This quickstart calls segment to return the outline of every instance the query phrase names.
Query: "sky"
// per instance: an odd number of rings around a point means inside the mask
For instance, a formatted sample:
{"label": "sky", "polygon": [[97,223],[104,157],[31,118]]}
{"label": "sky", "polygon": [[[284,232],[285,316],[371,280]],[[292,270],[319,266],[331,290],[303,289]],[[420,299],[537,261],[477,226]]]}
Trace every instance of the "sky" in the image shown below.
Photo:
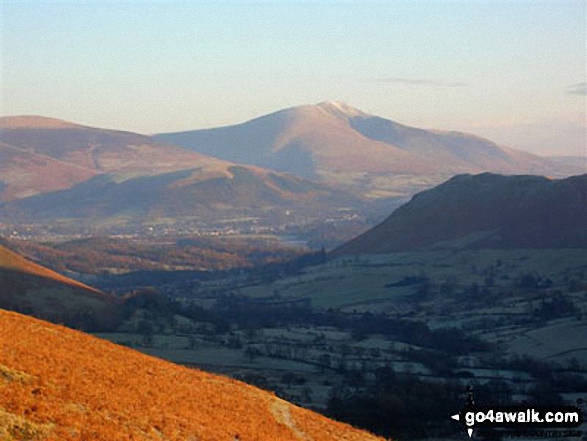
{"label": "sky", "polygon": [[546,155],[586,155],[586,0],[426,0],[374,1],[363,0],[313,1],[292,0],[242,1],[100,0],[86,1],[2,0],[0,4],[0,115],[36,114],[94,126],[149,134],[235,124],[288,107],[325,101],[341,101],[362,110],[401,123],[423,128],[465,131],[484,136],[504,145]]}

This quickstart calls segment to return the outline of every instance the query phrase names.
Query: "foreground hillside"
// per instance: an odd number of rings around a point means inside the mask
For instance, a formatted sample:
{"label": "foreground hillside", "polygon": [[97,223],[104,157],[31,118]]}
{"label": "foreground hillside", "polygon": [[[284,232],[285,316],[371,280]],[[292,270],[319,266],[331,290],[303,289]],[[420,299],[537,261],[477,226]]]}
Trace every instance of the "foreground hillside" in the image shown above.
{"label": "foreground hillside", "polygon": [[48,320],[86,329],[103,329],[109,327],[109,322],[114,319],[114,312],[116,308],[116,301],[114,296],[108,295],[88,286],[68,278],[35,263],[15,253],[0,245],[0,308],[18,311]]}
{"label": "foreground hillside", "polygon": [[236,381],[171,364],[75,331],[15,313],[0,310],[0,438],[9,440],[80,439],[107,440],[129,439],[148,440],[221,440],[232,441],[237,433],[241,440],[374,440],[379,438],[290,404],[266,392]]}
{"label": "foreground hillside", "polygon": [[553,180],[537,176],[504,176],[485,173],[478,175],[459,175],[433,189],[419,193],[377,226],[333,251],[333,256],[367,254],[377,254],[400,251],[417,250],[435,247],[464,248],[566,248],[587,247],[587,175],[573,176],[565,179]]}

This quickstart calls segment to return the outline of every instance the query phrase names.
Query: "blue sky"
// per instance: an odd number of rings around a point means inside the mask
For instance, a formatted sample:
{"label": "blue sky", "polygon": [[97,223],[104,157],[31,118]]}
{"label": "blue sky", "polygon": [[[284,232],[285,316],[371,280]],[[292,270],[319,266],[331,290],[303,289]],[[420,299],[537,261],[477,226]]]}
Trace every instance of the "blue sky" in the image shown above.
{"label": "blue sky", "polygon": [[140,1],[3,1],[1,7],[1,32],[0,111],[3,115],[39,114],[96,126],[150,133],[233,124],[286,107],[329,100],[343,101],[370,113],[419,127],[468,131],[488,137],[506,145],[544,154],[585,154],[585,38],[585,1],[563,0],[343,1]]}

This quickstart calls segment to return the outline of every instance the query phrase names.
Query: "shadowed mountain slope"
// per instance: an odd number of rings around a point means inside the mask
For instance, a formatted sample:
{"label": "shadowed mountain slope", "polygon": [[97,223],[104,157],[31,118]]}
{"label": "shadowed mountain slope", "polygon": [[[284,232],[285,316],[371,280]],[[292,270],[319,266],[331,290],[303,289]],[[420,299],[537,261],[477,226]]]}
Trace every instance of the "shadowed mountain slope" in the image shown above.
{"label": "shadowed mountain slope", "polygon": [[289,210],[294,210],[298,213],[306,212],[312,215],[345,206],[350,203],[361,204],[358,199],[342,191],[290,175],[275,173],[254,167],[231,166],[214,171],[199,168],[165,173],[154,176],[144,176],[121,180],[112,175],[101,175],[68,189],[34,196],[6,204],[2,212],[9,219],[29,219],[41,221],[55,219],[84,219],[98,221],[115,218],[136,221],[153,220],[159,218],[196,217],[202,220],[213,220],[219,217],[257,216],[274,212],[278,216]]}
{"label": "shadowed mountain slope", "polygon": [[439,247],[503,248],[544,248],[587,247],[587,174],[556,180],[535,176],[503,176],[486,173],[478,175],[459,175],[432,189],[416,194],[411,201],[400,207],[381,223],[372,229],[334,250],[332,256],[381,253]]}
{"label": "shadowed mountain slope", "polygon": [[65,323],[70,326],[88,329],[105,329],[115,317],[116,300],[114,296],[109,295],[43,267],[15,253],[0,245],[0,307],[28,314],[55,322]]}
{"label": "shadowed mountain slope", "polygon": [[18,314],[0,310],[0,439],[67,440],[90,439],[96,440],[150,439],[230,441],[238,434],[241,440],[324,441],[336,440],[363,441],[381,439],[288,403],[269,393],[237,381],[172,364],[72,330]]}

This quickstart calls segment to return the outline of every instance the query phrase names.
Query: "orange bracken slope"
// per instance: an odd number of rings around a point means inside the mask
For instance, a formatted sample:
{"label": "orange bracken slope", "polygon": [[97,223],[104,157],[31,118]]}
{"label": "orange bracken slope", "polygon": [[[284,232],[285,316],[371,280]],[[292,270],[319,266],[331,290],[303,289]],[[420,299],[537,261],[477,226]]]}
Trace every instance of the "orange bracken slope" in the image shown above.
{"label": "orange bracken slope", "polygon": [[78,288],[96,293],[100,292],[94,288],[72,279],[64,276],[56,272],[37,264],[10,250],[0,244],[0,269],[11,270],[40,277],[58,282]]}
{"label": "orange bracken slope", "polygon": [[153,440],[232,441],[237,433],[241,441],[286,440],[382,440],[372,435],[285,402],[269,393],[237,381],[172,364],[64,327],[0,309],[0,439],[77,440]]}

